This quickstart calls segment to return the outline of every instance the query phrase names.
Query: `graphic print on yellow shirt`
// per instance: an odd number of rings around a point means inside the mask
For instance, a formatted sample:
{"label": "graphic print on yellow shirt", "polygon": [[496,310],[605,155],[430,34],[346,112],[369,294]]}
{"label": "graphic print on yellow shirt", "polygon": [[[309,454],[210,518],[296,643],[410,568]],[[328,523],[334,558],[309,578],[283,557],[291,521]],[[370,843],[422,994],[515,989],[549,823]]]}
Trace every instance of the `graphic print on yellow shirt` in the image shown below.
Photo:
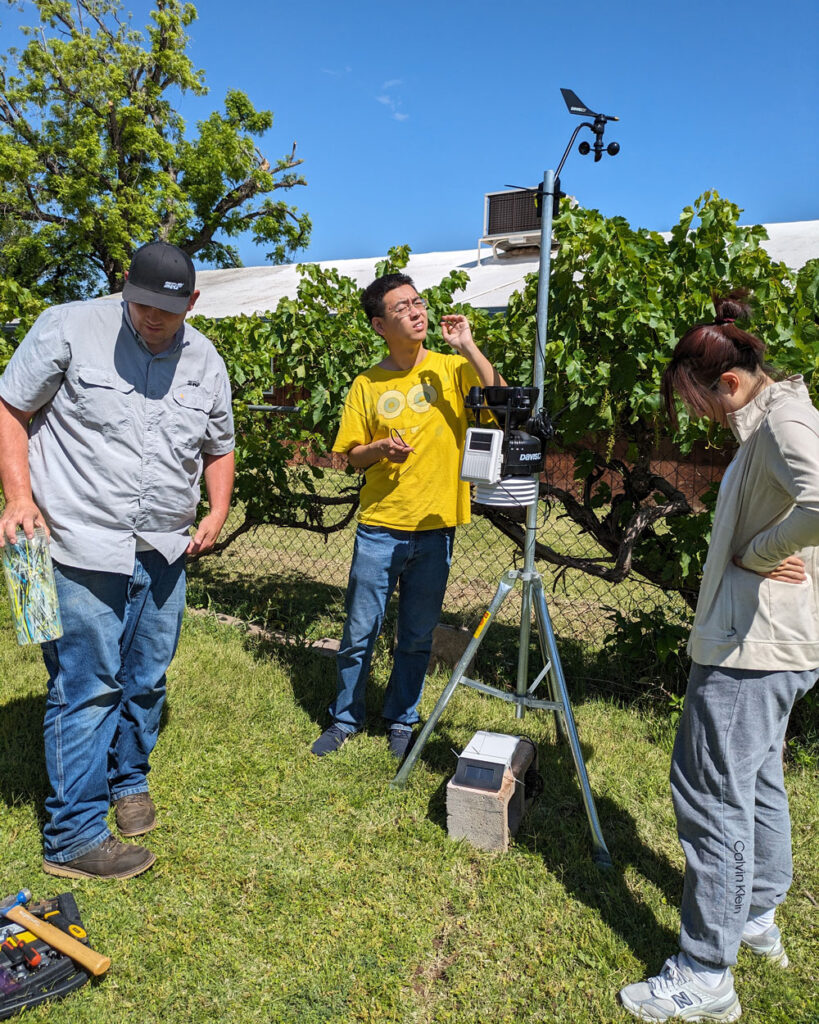
{"label": "graphic print on yellow shirt", "polygon": [[421,363],[407,371],[386,370],[374,367],[356,377],[347,396],[333,451],[340,452],[387,437],[392,429],[414,450],[403,464],[382,459],[365,471],[358,520],[368,525],[413,531],[461,525],[470,519],[469,485],[459,479],[460,460],[468,422],[463,400],[470,387],[481,384],[475,370],[463,356],[429,351]]}

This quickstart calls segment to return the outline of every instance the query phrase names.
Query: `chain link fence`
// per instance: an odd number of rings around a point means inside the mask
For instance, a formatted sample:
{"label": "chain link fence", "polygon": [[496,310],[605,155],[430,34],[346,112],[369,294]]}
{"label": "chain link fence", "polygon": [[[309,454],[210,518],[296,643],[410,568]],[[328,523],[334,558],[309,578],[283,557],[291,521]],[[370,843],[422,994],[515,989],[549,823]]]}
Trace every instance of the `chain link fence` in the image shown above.
{"label": "chain link fence", "polygon": [[[265,525],[254,527],[231,542],[221,553],[208,556],[189,566],[189,600],[194,604],[233,615],[305,642],[340,637],[344,618],[344,598],[355,533],[355,520],[336,532]],[[633,574],[617,585],[573,568],[537,561],[557,639],[586,651],[600,652],[611,629],[614,611],[627,617],[646,612],[659,620],[684,621],[688,612],[681,598]],[[471,523],[457,529],[452,567],[442,614],[443,623],[473,629],[491,600],[501,576],[511,567],[523,567],[523,553],[474,507]],[[541,501],[536,538],[555,551],[579,558],[605,558],[609,556],[556,505],[550,508]],[[720,463],[693,461],[656,462],[656,470],[694,499],[722,474]],[[359,478],[335,467],[326,468],[321,483],[322,494],[356,500]],[[505,601],[494,621],[505,626],[510,643],[521,617],[521,591],[516,587]],[[572,488],[574,463],[570,456],[560,455],[548,459],[547,478],[556,487]],[[243,511],[237,507],[225,528],[226,535],[242,522]],[[337,514],[339,522],[350,506],[338,505]]]}
{"label": "chain link fence", "polygon": [[[307,644],[340,637],[344,620],[344,599],[355,534],[355,519],[350,515],[357,502],[359,478],[333,464],[325,468],[320,484],[322,496],[339,501],[315,528],[260,525],[241,533],[222,550],[188,564],[188,604],[239,618],[289,640]],[[579,659],[588,670],[589,658],[604,654],[614,615],[653,617],[656,622],[685,622],[690,614],[681,598],[633,573],[616,585],[572,567],[554,565],[542,559],[538,562],[554,631],[562,649],[583,653]],[[505,571],[524,564],[521,549],[473,507],[472,522],[457,529],[451,572],[441,617],[443,623],[472,630],[483,615]],[[540,502],[537,540],[557,552],[577,558],[606,559],[608,554],[557,506]],[[659,458],[651,467],[694,500],[721,477],[726,458],[715,453],[712,458]],[[495,648],[516,647],[521,614],[521,589],[514,588],[495,617]],[[569,455],[549,456],[545,476],[557,488],[572,488],[574,464]],[[222,536],[228,536],[244,524],[244,510],[234,505]],[[606,668],[607,679],[617,674],[616,666]],[[0,490],[0,511],[5,502]]]}

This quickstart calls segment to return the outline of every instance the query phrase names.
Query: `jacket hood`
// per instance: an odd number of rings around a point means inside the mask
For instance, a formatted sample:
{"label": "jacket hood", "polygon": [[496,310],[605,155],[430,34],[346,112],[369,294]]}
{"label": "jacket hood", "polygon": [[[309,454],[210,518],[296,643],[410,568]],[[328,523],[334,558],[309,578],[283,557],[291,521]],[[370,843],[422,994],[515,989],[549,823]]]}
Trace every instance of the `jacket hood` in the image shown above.
{"label": "jacket hood", "polygon": [[755,431],[766,414],[783,401],[795,399],[811,405],[811,400],[801,375],[796,374],[766,387],[742,408],[727,415],[728,425],[739,443],[744,443]]}

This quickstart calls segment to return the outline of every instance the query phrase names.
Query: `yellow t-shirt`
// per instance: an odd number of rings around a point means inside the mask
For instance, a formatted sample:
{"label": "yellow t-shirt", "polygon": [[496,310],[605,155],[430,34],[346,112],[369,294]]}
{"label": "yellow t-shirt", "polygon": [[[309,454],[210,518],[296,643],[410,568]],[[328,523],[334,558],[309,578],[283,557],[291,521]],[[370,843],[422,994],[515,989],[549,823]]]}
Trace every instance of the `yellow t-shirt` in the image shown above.
{"label": "yellow t-shirt", "polygon": [[470,521],[469,485],[459,479],[460,461],[469,422],[463,401],[470,387],[481,384],[476,372],[464,356],[429,351],[420,364],[404,372],[373,367],[355,378],[347,396],[333,450],[338,453],[386,437],[393,428],[414,451],[401,465],[383,459],[366,469],[358,518],[363,524],[410,531],[456,526]]}

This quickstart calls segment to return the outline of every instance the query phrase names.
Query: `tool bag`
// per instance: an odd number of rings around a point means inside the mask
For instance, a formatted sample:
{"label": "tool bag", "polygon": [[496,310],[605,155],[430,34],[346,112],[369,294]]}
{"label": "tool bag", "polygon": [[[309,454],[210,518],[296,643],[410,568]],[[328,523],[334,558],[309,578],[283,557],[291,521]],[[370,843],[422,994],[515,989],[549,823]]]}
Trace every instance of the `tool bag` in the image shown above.
{"label": "tool bag", "polygon": [[[59,999],[88,982],[91,975],[68,956],[54,949],[44,941],[14,922],[3,920],[0,924],[0,1020],[5,1019],[22,1010],[49,999]],[[33,915],[48,921],[87,946],[88,941],[73,893],[64,893],[56,897],[26,907]]]}

